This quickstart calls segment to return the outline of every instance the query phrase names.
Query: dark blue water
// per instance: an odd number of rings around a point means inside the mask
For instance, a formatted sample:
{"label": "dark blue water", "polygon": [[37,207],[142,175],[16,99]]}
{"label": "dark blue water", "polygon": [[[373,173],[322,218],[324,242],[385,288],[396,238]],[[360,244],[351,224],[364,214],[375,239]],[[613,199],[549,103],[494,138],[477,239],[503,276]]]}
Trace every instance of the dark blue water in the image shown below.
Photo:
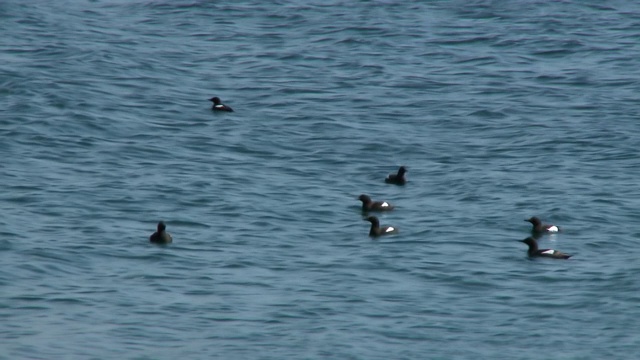
{"label": "dark blue water", "polygon": [[[640,209],[640,34],[640,3],[628,1],[411,1],[219,2],[197,1],[4,1],[0,3],[0,154],[0,359],[635,359],[640,351]],[[529,260],[521,240],[529,234],[531,215],[562,226],[563,233],[541,238],[539,244],[575,255],[569,260]],[[356,197],[362,193],[396,204],[397,210],[380,216],[382,223],[399,227],[399,234],[371,240]],[[148,238],[162,219],[175,240],[170,246],[150,246]],[[407,186],[386,185],[382,179],[401,165],[409,167]],[[207,98],[219,96],[235,113],[212,113]]]}

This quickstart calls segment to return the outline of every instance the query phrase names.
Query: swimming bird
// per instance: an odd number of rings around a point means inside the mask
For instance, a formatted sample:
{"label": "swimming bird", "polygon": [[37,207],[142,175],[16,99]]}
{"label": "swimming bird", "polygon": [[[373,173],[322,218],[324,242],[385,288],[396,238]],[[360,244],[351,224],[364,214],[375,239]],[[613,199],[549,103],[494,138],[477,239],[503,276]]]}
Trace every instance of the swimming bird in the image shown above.
{"label": "swimming bird", "polygon": [[212,109],[212,110],[216,111],[220,111],[233,112],[234,110],[230,107],[226,105],[221,102],[220,98],[216,97],[212,97],[212,98],[208,100],[213,102]]}
{"label": "swimming bird", "polygon": [[389,174],[385,180],[386,184],[387,183],[399,185],[404,185],[406,182],[405,174],[407,170],[405,166],[400,166],[398,170],[397,174]]}
{"label": "swimming bird", "polygon": [[384,235],[396,232],[398,230],[397,229],[391,226],[380,226],[378,218],[375,216],[370,216],[363,220],[371,222],[371,226],[369,234],[369,236],[374,237],[381,236],[379,235]]}
{"label": "swimming bird", "polygon": [[172,242],[172,238],[170,234],[164,230],[167,228],[163,221],[160,221],[157,226],[157,231],[152,234],[148,240],[152,243],[166,244]]}
{"label": "swimming bird", "polygon": [[537,217],[532,217],[528,219],[523,220],[529,222],[533,225],[531,232],[535,234],[550,233],[556,233],[560,231],[560,229],[558,226],[547,224],[543,224],[539,218]]}
{"label": "swimming bird", "polygon": [[362,203],[362,212],[375,211],[389,211],[395,208],[394,206],[385,201],[373,201],[368,195],[362,194],[358,198]]}
{"label": "swimming bird", "polygon": [[569,255],[556,250],[550,249],[538,249],[538,245],[536,241],[533,237],[528,237],[521,241],[529,246],[528,253],[528,257],[546,257],[560,259],[568,259],[573,255]]}

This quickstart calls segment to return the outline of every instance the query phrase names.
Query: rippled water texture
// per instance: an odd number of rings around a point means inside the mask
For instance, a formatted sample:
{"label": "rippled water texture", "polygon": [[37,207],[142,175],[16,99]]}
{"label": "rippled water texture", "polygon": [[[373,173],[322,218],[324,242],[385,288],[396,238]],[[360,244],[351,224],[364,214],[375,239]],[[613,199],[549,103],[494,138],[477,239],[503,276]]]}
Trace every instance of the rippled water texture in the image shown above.
{"label": "rippled water texture", "polygon": [[[5,1],[0,2],[0,186],[0,359],[635,359],[640,352],[639,200],[640,4],[630,1],[229,1]],[[564,228],[560,234],[540,238],[540,246],[573,254],[571,260],[529,260],[522,239],[529,235],[531,215]],[[379,215],[381,223],[399,228],[398,234],[370,240],[357,197],[363,193],[396,205],[395,211]],[[169,246],[153,246],[147,240],[161,219],[175,240]],[[384,177],[402,165],[408,166],[406,187],[384,184]],[[218,95],[235,113],[212,113],[208,99]]]}

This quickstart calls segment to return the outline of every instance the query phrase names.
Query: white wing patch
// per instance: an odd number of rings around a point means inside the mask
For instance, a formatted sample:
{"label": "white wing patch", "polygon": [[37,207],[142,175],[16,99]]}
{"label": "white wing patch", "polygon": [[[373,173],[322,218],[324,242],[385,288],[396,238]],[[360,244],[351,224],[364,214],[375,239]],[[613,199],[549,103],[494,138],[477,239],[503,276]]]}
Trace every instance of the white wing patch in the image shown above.
{"label": "white wing patch", "polygon": [[551,249],[547,249],[549,250],[543,251],[542,250],[541,254],[548,254],[553,255],[555,252],[555,250]]}
{"label": "white wing patch", "polygon": [[387,202],[383,202],[381,205],[381,207],[386,207],[390,206]]}
{"label": "white wing patch", "polygon": [[222,108],[225,106],[222,104],[219,104],[214,106],[217,108]]}
{"label": "white wing patch", "polygon": [[391,232],[395,230],[393,227],[389,227],[384,231],[387,232]]}
{"label": "white wing patch", "polygon": [[547,228],[548,233],[549,232],[558,232],[559,230],[560,229],[556,226],[554,225]]}

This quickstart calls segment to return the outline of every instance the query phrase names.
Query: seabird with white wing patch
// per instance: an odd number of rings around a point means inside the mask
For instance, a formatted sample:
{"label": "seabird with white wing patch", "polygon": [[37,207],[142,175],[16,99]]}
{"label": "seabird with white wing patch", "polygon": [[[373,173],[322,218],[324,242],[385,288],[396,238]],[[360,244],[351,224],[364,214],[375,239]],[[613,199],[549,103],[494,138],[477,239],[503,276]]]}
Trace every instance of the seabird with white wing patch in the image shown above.
{"label": "seabird with white wing patch", "polygon": [[531,230],[533,234],[554,233],[560,232],[560,228],[558,226],[554,225],[547,224],[543,224],[539,218],[534,216],[528,219],[523,220],[529,222],[533,225],[532,230]]}
{"label": "seabird with white wing patch", "polygon": [[212,109],[214,111],[218,111],[233,112],[234,110],[230,107],[222,103],[219,97],[212,97],[209,101],[213,102]]}
{"label": "seabird with white wing patch", "polygon": [[529,246],[528,253],[528,257],[544,257],[560,259],[568,259],[572,256],[561,252],[557,250],[549,249],[539,249],[536,241],[533,237],[529,237],[521,241]]}
{"label": "seabird with white wing patch", "polygon": [[385,201],[373,201],[368,195],[362,194],[358,198],[362,203],[362,212],[377,211],[389,211],[394,209],[394,206],[389,203]]}
{"label": "seabird with white wing patch", "polygon": [[368,221],[371,223],[370,233],[369,231],[369,236],[373,237],[377,237],[383,235],[385,235],[397,232],[397,229],[391,226],[380,226],[379,219],[375,216],[370,216],[363,220]]}

